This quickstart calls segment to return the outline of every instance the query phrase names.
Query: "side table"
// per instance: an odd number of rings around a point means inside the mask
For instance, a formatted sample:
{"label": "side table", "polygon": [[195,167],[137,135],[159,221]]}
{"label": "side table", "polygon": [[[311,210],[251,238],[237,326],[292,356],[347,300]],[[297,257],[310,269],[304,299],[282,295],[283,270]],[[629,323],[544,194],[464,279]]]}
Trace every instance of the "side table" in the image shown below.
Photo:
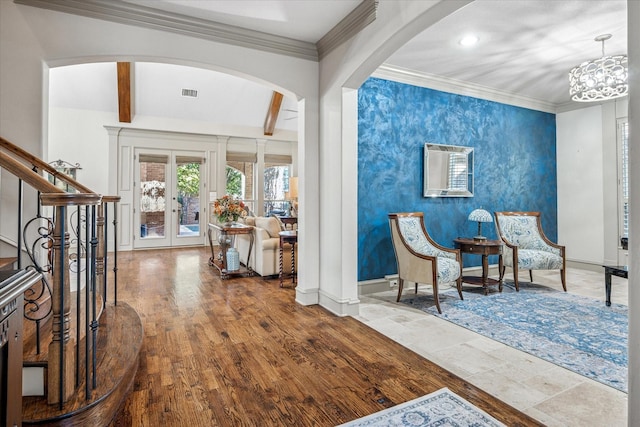
{"label": "side table", "polygon": [[483,286],[485,295],[488,295],[488,286],[497,284],[501,293],[503,286],[502,281],[488,278],[488,255],[499,255],[499,271],[503,270],[502,247],[502,242],[499,240],[475,240],[472,238],[458,238],[453,241],[462,253],[482,255],[482,277],[466,276],[462,276],[462,281],[469,284]]}
{"label": "side table", "polygon": [[291,230],[281,231],[279,234],[280,241],[279,242],[279,275],[280,287],[283,287],[284,272],[283,263],[283,248],[285,243],[289,243],[291,246],[291,270],[292,284],[295,285],[296,284],[297,276],[295,270],[295,246],[297,242],[297,231]]}
{"label": "side table", "polygon": [[606,306],[611,306],[611,287],[612,281],[611,279],[612,275],[623,278],[628,279],[628,266],[610,266],[604,265],[605,271],[605,282]]}
{"label": "side table", "polygon": [[[208,233],[208,237],[211,249],[211,256],[209,260],[209,265],[215,267],[220,273],[222,279],[226,279],[232,276],[253,276],[253,271],[250,266],[250,260],[254,239],[253,226],[249,226],[237,223],[225,224],[219,224],[209,223]],[[235,236],[241,234],[249,234],[249,245],[246,265],[242,266],[237,270],[228,270],[226,257],[228,249],[234,245]],[[217,258],[215,252],[215,246],[219,246],[219,252]],[[214,234],[218,235],[214,240]]]}

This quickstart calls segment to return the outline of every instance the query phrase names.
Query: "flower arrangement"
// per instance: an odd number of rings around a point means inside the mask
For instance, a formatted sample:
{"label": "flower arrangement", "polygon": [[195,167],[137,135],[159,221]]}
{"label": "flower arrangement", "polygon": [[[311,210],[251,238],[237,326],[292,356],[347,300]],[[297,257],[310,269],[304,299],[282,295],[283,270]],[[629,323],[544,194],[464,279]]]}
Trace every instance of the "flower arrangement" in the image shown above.
{"label": "flower arrangement", "polygon": [[239,217],[243,217],[247,215],[247,211],[245,209],[245,205],[243,201],[234,199],[230,195],[226,195],[216,200],[215,199],[213,212],[216,216],[219,222],[224,223],[232,221],[237,221]]}

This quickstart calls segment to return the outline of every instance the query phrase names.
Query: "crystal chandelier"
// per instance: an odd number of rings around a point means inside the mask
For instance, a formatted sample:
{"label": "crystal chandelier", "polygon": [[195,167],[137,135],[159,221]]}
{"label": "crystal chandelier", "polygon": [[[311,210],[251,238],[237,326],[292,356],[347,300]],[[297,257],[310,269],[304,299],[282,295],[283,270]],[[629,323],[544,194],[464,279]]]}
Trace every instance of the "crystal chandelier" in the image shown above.
{"label": "crystal chandelier", "polygon": [[604,41],[610,39],[612,34],[604,34],[595,38],[595,41],[602,42],[602,58],[584,62],[578,66],[574,67],[569,73],[570,85],[570,93],[572,100],[580,102],[586,102],[607,100],[621,97],[627,95],[628,89],[627,79],[628,71],[628,60],[626,55],[605,56],[604,47]]}

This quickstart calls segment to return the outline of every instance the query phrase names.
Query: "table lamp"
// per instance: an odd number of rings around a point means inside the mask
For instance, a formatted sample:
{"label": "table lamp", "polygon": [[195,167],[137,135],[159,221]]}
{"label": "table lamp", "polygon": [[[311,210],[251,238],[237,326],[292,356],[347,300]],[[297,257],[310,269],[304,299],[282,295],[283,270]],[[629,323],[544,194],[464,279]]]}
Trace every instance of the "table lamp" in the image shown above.
{"label": "table lamp", "polygon": [[489,223],[493,221],[491,214],[487,211],[480,208],[481,209],[476,209],[472,211],[469,215],[468,220],[471,221],[478,222],[478,230],[477,235],[472,239],[480,241],[488,239],[482,235],[481,227],[483,222]]}
{"label": "table lamp", "polygon": [[297,216],[297,211],[298,205],[297,207],[298,189],[298,177],[289,177],[289,189],[288,196],[291,201],[291,216]]}

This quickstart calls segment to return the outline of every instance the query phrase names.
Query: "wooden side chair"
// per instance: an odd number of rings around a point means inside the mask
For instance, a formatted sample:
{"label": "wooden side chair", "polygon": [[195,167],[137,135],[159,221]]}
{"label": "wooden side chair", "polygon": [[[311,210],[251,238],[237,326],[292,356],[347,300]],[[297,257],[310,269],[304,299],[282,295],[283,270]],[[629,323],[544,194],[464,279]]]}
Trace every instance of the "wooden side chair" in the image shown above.
{"label": "wooden side chair", "polygon": [[400,301],[405,280],[415,283],[415,293],[417,293],[419,283],[432,285],[436,308],[441,314],[438,292],[438,285],[456,282],[458,292],[461,299],[463,299],[461,277],[462,269],[461,254],[459,250],[444,247],[433,241],[426,231],[422,212],[413,212],[411,213],[395,213],[389,214],[389,218],[392,240],[396,257],[399,278],[398,283],[398,294],[397,301]]}
{"label": "wooden side chair", "polygon": [[529,270],[530,278],[533,282],[532,270],[560,270],[562,286],[566,293],[566,283],[565,272],[566,268],[565,247],[550,241],[543,232],[541,225],[539,212],[494,212],[498,235],[504,244],[503,251],[504,266],[500,272],[500,281],[502,281],[507,266],[512,268],[513,272],[516,291],[519,291],[518,273],[520,269]]}

